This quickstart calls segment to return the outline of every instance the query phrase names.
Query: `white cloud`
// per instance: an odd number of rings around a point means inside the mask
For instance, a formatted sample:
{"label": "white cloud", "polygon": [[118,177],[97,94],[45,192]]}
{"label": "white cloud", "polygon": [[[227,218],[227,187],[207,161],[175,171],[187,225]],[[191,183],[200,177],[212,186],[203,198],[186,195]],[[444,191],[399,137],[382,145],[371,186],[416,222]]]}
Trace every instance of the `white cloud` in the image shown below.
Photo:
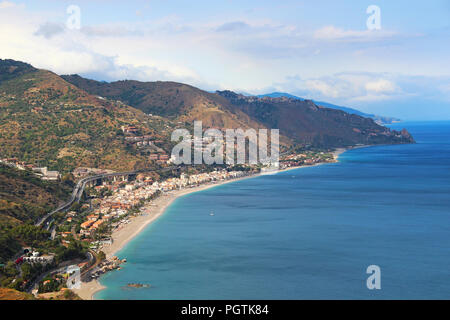
{"label": "white cloud", "polygon": [[346,72],[318,78],[304,79],[298,76],[287,77],[285,81],[276,84],[274,89],[302,96],[302,97],[333,102],[350,103],[360,101],[380,101],[388,99],[396,99],[407,94],[412,94],[403,90],[395,81],[401,81],[397,76],[390,74],[385,74],[361,72]]}
{"label": "white cloud", "polygon": [[314,32],[314,38],[320,40],[345,41],[363,42],[366,41],[378,41],[390,37],[398,35],[394,32],[387,31],[355,30],[347,30],[335,27],[336,26],[329,25],[319,29]]}
{"label": "white cloud", "polygon": [[370,92],[379,93],[391,93],[396,91],[396,87],[395,84],[388,80],[384,79],[379,79],[379,80],[368,82],[365,85],[366,90]]}
{"label": "white cloud", "polygon": [[326,81],[318,79],[314,79],[312,80],[307,80],[304,82],[305,88],[307,91],[320,93],[322,96],[336,98],[341,97],[342,93],[339,87],[335,84],[327,83]]}
{"label": "white cloud", "polygon": [[0,2],[0,10],[3,9],[15,7],[16,5],[15,3],[8,1],[4,1]]}
{"label": "white cloud", "polygon": [[[337,104],[356,107],[363,105],[370,105],[372,109],[375,104],[382,102],[381,106],[387,102],[391,103],[409,100],[414,101],[418,99],[425,99],[428,101],[438,101],[450,103],[450,76],[432,77],[404,75],[400,74],[384,73],[354,72],[346,72],[344,73],[339,73],[324,77],[316,78],[304,79],[298,76],[294,76],[286,77],[285,81],[279,82],[270,87],[262,88],[256,91],[246,90],[258,94],[277,91],[290,93],[301,97],[324,101]],[[376,109],[371,111],[377,113]]]}
{"label": "white cloud", "polygon": [[[315,28],[306,25],[281,23],[270,19],[245,18],[237,15],[230,20],[213,19],[186,23],[183,19],[176,15],[165,16],[158,20],[145,20],[144,15],[134,22],[122,22],[118,19],[113,23],[82,25],[81,30],[68,30],[65,26],[65,11],[54,14],[33,13],[24,6],[3,0],[0,4],[0,57],[26,61],[39,68],[48,69],[60,74],[76,73],[102,80],[135,79],[144,81],[169,80],[184,82],[210,90],[219,88],[240,91],[263,93],[270,91],[283,91],[309,98],[350,105],[354,103],[393,100],[421,92],[432,97],[439,95],[450,98],[449,79],[414,78],[398,75],[415,71],[423,65],[421,74],[425,74],[431,63],[439,63],[439,74],[446,74],[448,67],[436,59],[421,65],[422,57],[417,61],[411,58],[415,51],[404,49],[411,36],[386,30],[375,31],[343,29],[333,25]],[[392,74],[377,72],[379,70],[389,70]],[[298,73],[302,77],[287,77]],[[433,53],[439,51],[430,46]]]}
{"label": "white cloud", "polygon": [[48,39],[52,38],[53,36],[64,32],[65,28],[63,24],[57,23],[52,23],[48,22],[46,23],[41,25],[38,29],[34,34],[34,35],[39,36],[43,36]]}
{"label": "white cloud", "polygon": [[60,74],[69,74],[76,73],[93,75],[105,80],[114,80],[127,78],[145,81],[158,80],[169,80],[196,83],[206,83],[196,73],[185,66],[152,56],[152,52],[161,44],[160,40],[148,35],[143,38],[132,29],[123,34],[122,42],[117,41],[119,27],[111,26],[98,26],[91,28],[86,27],[79,30],[68,30],[63,22],[49,22],[45,16],[31,13],[23,6],[18,6],[8,2],[0,2],[0,41],[1,47],[0,58],[9,58],[24,61],[30,63],[36,67],[50,70]]}

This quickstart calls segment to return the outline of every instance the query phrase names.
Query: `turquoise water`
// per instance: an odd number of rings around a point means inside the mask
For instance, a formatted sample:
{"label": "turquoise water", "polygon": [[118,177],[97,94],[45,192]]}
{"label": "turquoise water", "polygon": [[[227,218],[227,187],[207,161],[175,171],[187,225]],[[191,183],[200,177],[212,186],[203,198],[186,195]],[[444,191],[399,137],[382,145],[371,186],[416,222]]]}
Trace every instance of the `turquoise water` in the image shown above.
{"label": "turquoise water", "polygon": [[[404,123],[394,127],[406,127],[419,143],[412,145],[380,146],[352,150],[343,154],[339,163],[294,170],[235,182],[185,196],[176,200],[162,217],[148,227],[124,248],[118,255],[129,259],[123,269],[103,276],[100,282],[108,287],[95,295],[97,299],[385,299],[391,298],[412,299],[450,299],[450,122],[431,123]],[[366,268],[373,264],[381,267],[381,290],[368,290],[366,286]],[[132,282],[149,283],[151,288],[130,289],[125,286]],[[216,215],[209,216],[212,209]]]}

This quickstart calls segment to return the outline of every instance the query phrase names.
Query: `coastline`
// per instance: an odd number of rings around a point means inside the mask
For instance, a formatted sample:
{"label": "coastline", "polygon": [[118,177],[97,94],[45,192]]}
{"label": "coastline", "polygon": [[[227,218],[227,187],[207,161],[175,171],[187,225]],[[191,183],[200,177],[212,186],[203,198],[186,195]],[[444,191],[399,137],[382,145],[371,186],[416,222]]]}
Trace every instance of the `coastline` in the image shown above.
{"label": "coastline", "polygon": [[[130,241],[140,233],[143,229],[163,215],[168,207],[177,199],[182,196],[192,193],[201,191],[212,188],[217,186],[255,177],[260,176],[260,174],[256,174],[248,176],[206,184],[189,188],[167,192],[161,195],[151,202],[146,204],[143,208],[143,211],[150,211],[145,215],[137,216],[130,219],[130,223],[118,230],[113,231],[112,236],[113,242],[110,246],[105,246],[101,249],[105,254],[108,259],[111,258],[119,251]],[[93,296],[98,292],[106,288],[96,279],[89,282],[82,282],[80,289],[72,289],[77,294],[84,300],[94,300]]]}
{"label": "coastline", "polygon": [[[164,214],[166,210],[174,201],[180,197],[188,194],[205,190],[218,186],[246,179],[255,178],[263,174],[255,174],[253,175],[211,183],[184,189],[171,191],[163,194],[143,207],[143,211],[147,211],[147,214],[131,218],[129,223],[120,229],[114,231],[112,235],[113,243],[108,246],[104,246],[101,250],[105,253],[107,258],[111,258],[125,246],[129,242],[135,237],[145,228]],[[98,292],[106,288],[96,279],[89,282],[82,282],[80,289],[72,289],[77,294],[84,300],[94,300],[94,295]],[[312,165],[308,165],[286,168],[278,171],[275,173],[327,164],[326,162]],[[338,162],[339,156],[346,151],[354,148],[340,148],[332,152],[336,163]]]}

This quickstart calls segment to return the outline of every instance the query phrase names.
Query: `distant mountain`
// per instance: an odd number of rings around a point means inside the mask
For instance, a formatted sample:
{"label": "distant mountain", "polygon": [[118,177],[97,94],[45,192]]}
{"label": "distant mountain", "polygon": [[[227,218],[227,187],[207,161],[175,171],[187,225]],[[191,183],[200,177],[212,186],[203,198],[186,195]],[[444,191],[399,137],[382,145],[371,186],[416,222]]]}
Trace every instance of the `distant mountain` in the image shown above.
{"label": "distant mountain", "polygon": [[336,147],[360,144],[399,143],[412,142],[407,138],[403,137],[400,133],[392,131],[377,124],[371,119],[329,108],[319,107],[311,101],[294,98],[288,98],[284,96],[272,98],[268,97],[259,98],[254,96],[246,96],[229,91],[219,91],[215,93],[210,93],[188,85],[172,82],[143,82],[127,80],[108,83],[85,79],[77,75],[62,76],[65,80],[90,93],[112,99],[116,99],[145,112],[167,117],[175,121],[188,122],[196,120],[202,120],[205,127],[228,128],[280,128],[281,142],[288,146],[299,144],[321,147]]}
{"label": "distant mountain", "polygon": [[280,128],[280,133],[290,138],[297,144],[308,145],[327,148],[360,144],[383,144],[410,143],[414,141],[410,134],[405,130],[398,132],[376,124],[372,119],[317,105],[311,100],[302,100],[284,97],[267,97],[259,98],[255,96],[245,96],[229,91],[219,91],[216,93],[227,99],[234,110],[239,110],[247,114],[260,123],[269,128]]}
{"label": "distant mountain", "polygon": [[[330,103],[320,101],[312,100],[317,105],[325,107],[344,111],[351,114],[355,114],[360,116],[374,119],[377,123],[382,124],[390,124],[401,120],[393,117],[388,117],[365,113],[355,109],[347,107],[335,105]],[[277,98],[284,97],[301,100],[302,101],[306,100],[304,99],[288,93],[278,92],[274,92],[268,94],[258,95],[258,97],[268,97]]]}
{"label": "distant mountain", "polygon": [[[268,97],[273,98],[281,98],[283,97],[295,99],[299,100],[304,101],[305,99],[292,95],[288,93],[278,92],[273,92],[273,93],[258,95],[256,96],[262,98]],[[251,95],[246,95],[249,96]]]}

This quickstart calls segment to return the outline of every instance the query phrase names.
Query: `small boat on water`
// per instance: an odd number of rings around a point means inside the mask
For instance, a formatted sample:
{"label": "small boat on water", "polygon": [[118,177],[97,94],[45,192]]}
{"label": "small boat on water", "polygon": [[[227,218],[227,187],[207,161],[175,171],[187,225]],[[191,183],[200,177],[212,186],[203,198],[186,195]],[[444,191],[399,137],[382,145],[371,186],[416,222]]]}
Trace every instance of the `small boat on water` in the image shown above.
{"label": "small boat on water", "polygon": [[210,216],[214,216],[214,212],[212,210],[210,213]]}

